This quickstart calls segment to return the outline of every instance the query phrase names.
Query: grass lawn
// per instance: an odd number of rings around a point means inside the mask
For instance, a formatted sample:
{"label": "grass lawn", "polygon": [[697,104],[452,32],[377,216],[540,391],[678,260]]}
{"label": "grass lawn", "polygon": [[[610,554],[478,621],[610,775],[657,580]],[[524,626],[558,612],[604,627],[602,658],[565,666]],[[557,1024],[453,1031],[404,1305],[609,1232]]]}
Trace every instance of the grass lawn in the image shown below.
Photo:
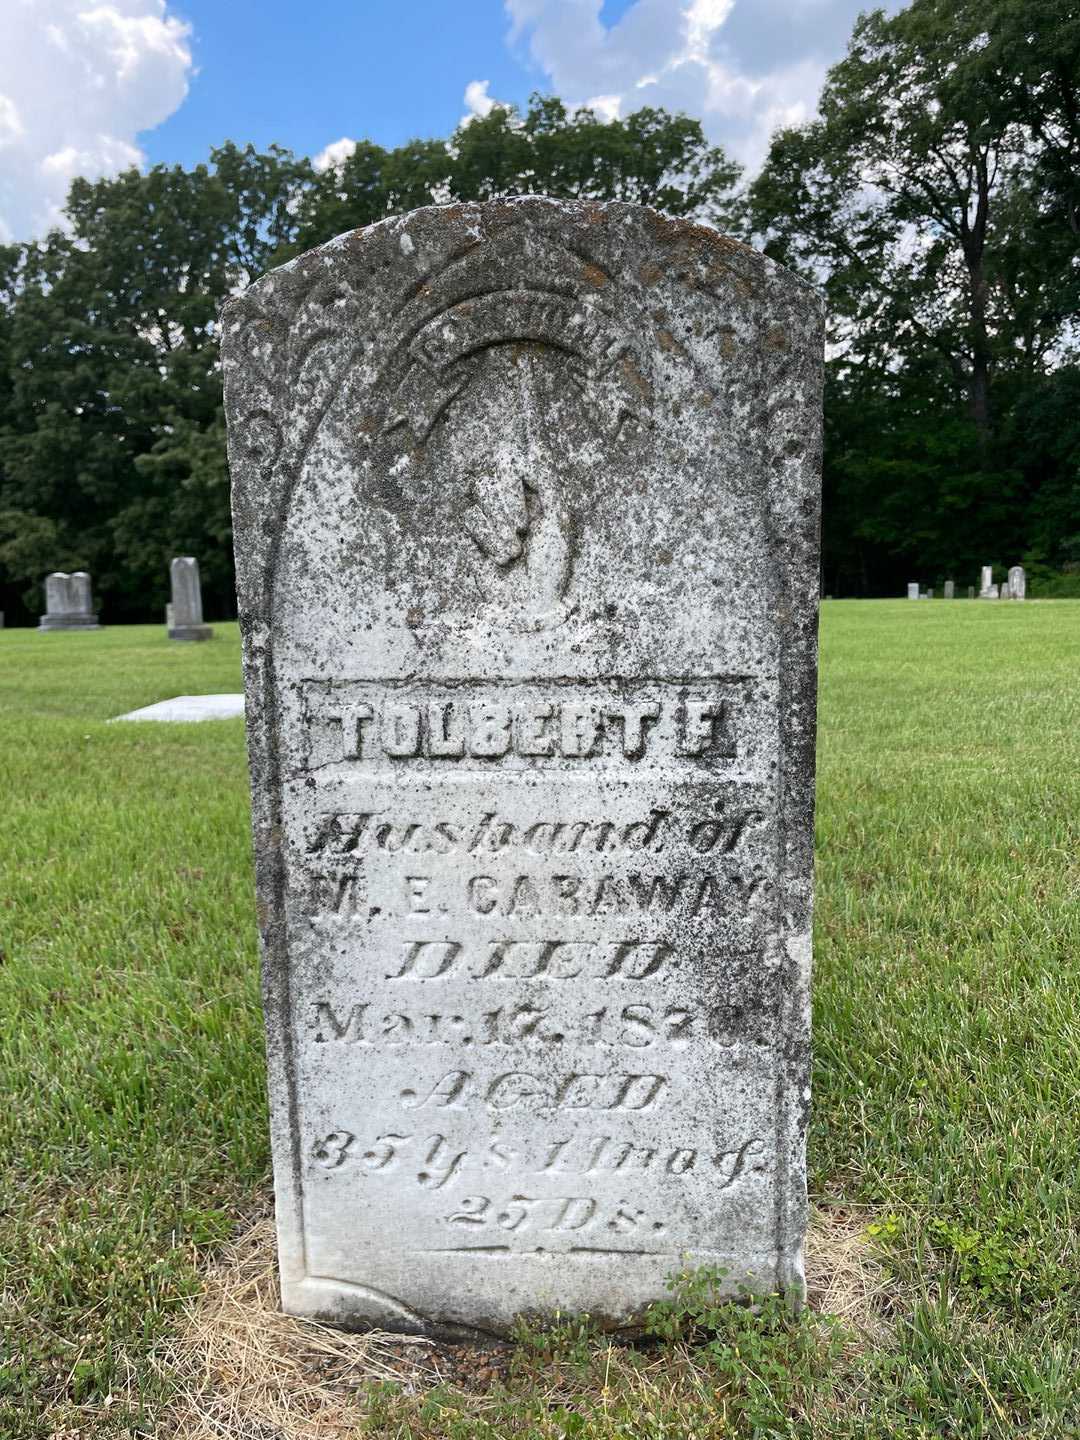
{"label": "grass lawn", "polygon": [[[660,1349],[613,1347],[582,1324],[528,1340],[490,1384],[423,1393],[373,1380],[358,1392],[353,1430],[309,1434],[540,1440],[720,1440],[724,1437],[1071,1437],[1080,1428],[1080,602],[1000,603],[827,602],[822,618],[815,1011],[815,1106],[809,1166],[820,1234],[854,1221],[883,1279],[872,1326],[839,1328],[812,1311],[797,1322],[773,1306],[757,1317],[689,1291],[656,1317]],[[240,689],[236,627],[219,625],[208,645],[169,644],[160,626],[79,634],[0,631],[0,1078],[0,1289],[4,1304],[0,1381],[0,1440],[166,1434],[169,1370],[149,1362],[183,1320],[183,1300],[201,1290],[201,1269],[265,1195],[269,1168],[242,722],[106,726],[109,716],[176,694]]]}

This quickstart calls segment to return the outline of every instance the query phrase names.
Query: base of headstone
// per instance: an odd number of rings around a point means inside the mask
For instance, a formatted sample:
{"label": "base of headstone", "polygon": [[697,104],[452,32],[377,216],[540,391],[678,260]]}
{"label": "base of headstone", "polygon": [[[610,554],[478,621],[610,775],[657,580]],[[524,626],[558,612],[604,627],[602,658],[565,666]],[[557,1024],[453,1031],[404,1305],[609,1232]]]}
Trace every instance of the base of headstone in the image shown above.
{"label": "base of headstone", "polygon": [[37,628],[41,631],[64,630],[96,630],[101,628],[96,614],[54,614],[41,617]]}
{"label": "base of headstone", "polygon": [[169,639],[179,641],[202,641],[209,640],[213,634],[213,628],[208,625],[197,625],[195,626],[182,626],[169,628],[167,633]]}

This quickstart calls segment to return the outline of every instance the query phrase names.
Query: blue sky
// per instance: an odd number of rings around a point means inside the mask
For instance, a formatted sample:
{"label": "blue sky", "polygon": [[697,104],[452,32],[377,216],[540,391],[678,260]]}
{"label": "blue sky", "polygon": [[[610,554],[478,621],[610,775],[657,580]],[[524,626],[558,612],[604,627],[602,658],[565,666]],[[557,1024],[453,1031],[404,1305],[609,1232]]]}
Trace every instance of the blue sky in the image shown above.
{"label": "blue sky", "polygon": [[[709,137],[752,170],[761,162],[774,129],[811,117],[828,66],[842,56],[853,22],[868,0],[305,0],[0,0],[0,241],[30,238],[59,222],[72,176],[93,177],[158,162],[194,165],[225,139],[264,147],[275,141],[329,163],[359,137],[392,145],[414,136],[448,136],[464,115],[485,113],[493,102],[524,104],[532,90],[558,94],[571,105],[588,103],[606,117],[652,104],[700,118]],[[883,0],[894,11],[901,0]]]}
{"label": "blue sky", "polygon": [[341,136],[369,138],[388,146],[412,137],[448,135],[463,115],[465,86],[475,79],[490,79],[492,95],[521,103],[545,78],[517,46],[517,58],[505,42],[511,25],[500,0],[396,0],[353,0],[344,4],[329,0],[184,0],[170,9],[191,23],[194,73],[187,98],[174,115],[139,140],[151,160],[191,164],[204,159],[209,145],[228,138],[262,147],[275,140],[301,153],[315,154]]}

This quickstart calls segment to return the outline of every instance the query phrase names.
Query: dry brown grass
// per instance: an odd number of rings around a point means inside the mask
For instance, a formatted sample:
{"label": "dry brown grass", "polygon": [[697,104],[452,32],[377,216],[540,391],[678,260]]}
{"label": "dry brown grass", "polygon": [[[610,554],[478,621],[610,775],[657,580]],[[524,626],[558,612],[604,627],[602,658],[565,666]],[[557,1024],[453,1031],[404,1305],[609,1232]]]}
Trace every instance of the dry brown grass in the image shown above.
{"label": "dry brown grass", "polygon": [[836,1318],[857,1339],[877,1343],[886,1339],[891,1329],[889,1315],[894,1311],[897,1298],[894,1278],[884,1270],[866,1233],[867,1227],[875,1218],[874,1213],[854,1207],[830,1207],[812,1209],[806,1237],[806,1273],[809,1305],[816,1311]]}
{"label": "dry brown grass", "polygon": [[156,1361],[179,1387],[158,1433],[181,1440],[340,1440],[355,1435],[362,1416],[360,1386],[370,1380],[393,1379],[398,1383],[427,1385],[440,1379],[436,1348],[424,1338],[407,1339],[375,1332],[355,1336],[279,1312],[273,1218],[262,1218],[222,1252],[208,1274],[205,1292],[188,1307],[179,1333],[161,1352]]}
{"label": "dry brown grass", "polygon": [[[176,1337],[161,1350],[156,1362],[178,1388],[157,1433],[183,1440],[352,1440],[363,1425],[365,1383],[384,1379],[417,1391],[456,1377],[442,1347],[422,1338],[404,1338],[379,1332],[351,1335],[279,1313],[273,1219],[263,1216],[222,1252],[208,1273],[204,1292],[188,1306]],[[873,1215],[851,1208],[832,1207],[813,1212],[807,1239],[807,1269],[810,1303],[815,1310],[836,1316],[855,1337],[875,1344],[888,1334],[887,1313],[895,1296],[864,1232]]]}

